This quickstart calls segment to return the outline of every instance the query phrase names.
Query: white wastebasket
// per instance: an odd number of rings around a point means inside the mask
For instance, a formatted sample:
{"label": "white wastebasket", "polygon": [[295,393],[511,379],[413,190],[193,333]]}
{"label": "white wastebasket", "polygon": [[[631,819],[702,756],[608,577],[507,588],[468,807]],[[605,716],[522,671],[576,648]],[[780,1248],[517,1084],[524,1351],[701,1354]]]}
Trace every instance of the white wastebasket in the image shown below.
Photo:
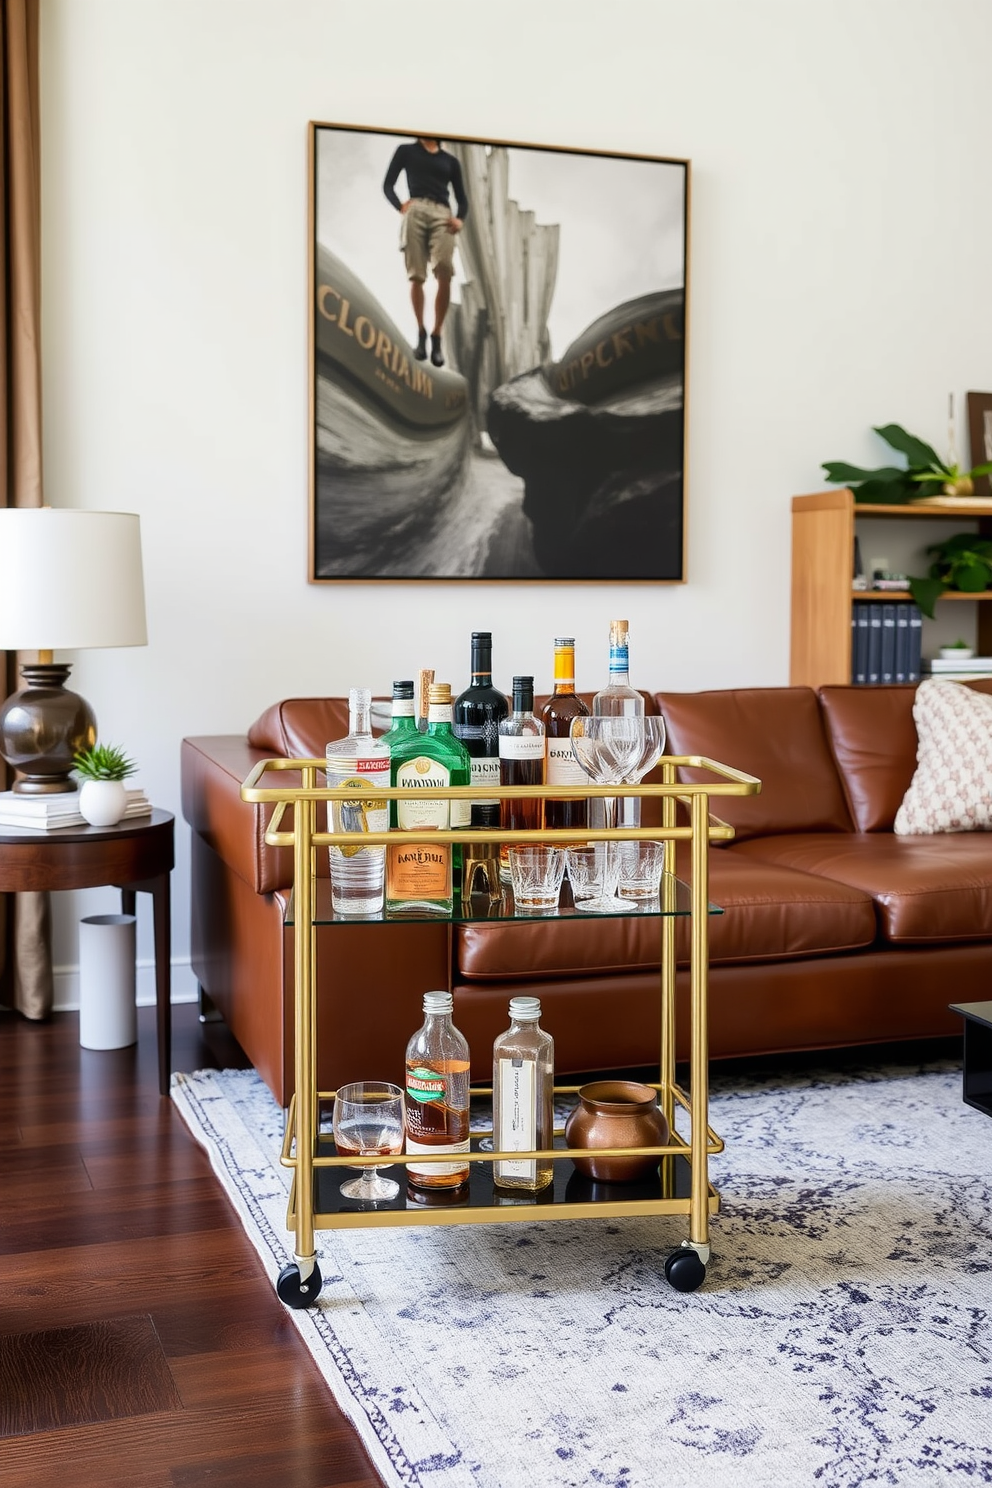
{"label": "white wastebasket", "polygon": [[137,1042],[136,991],[136,916],[120,914],[91,916],[80,920],[79,956],[80,978],[80,1045],[85,1048],[99,1050],[123,1048]]}

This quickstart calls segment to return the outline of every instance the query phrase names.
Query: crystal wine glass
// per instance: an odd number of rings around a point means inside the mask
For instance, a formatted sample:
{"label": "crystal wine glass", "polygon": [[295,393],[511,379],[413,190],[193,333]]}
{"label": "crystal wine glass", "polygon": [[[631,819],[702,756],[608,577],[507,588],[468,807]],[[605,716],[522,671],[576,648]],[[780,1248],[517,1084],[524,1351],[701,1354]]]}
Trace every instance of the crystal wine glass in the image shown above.
{"label": "crystal wine glass", "polygon": [[[626,715],[594,715],[574,717],[570,725],[570,735],[573,752],[580,766],[595,783],[601,785],[622,784],[641,759],[643,718]],[[605,826],[610,830],[616,826],[616,797],[604,799]]]}
{"label": "crystal wine glass", "polygon": [[[353,1154],[362,1160],[402,1153],[405,1127],[404,1095],[399,1087],[384,1082],[362,1081],[343,1086],[335,1094],[332,1126],[337,1155]],[[363,1202],[372,1203],[395,1198],[399,1191],[399,1183],[380,1176],[377,1170],[390,1164],[370,1161],[361,1165],[361,1176],[340,1185],[340,1193],[345,1197]]]}

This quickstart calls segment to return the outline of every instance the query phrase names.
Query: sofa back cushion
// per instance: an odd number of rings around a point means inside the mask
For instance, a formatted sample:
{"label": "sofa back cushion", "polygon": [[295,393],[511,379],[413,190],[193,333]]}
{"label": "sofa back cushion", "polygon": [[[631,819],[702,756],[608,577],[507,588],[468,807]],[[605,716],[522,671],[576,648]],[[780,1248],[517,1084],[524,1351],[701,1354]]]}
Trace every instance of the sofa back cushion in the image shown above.
{"label": "sofa back cushion", "polygon": [[248,739],[251,746],[288,758],[324,758],[327,743],[347,736],[349,723],[347,698],[291,698],[271,705],[249,729]]}
{"label": "sofa back cushion", "polygon": [[[857,831],[892,831],[896,814],[911,784],[917,763],[918,739],[913,714],[916,684],[887,686],[826,686],[818,690],[828,737]],[[992,692],[992,679],[978,679],[966,684],[981,692]]]}
{"label": "sofa back cushion", "polygon": [[[701,755],[756,776],[763,782],[758,796],[714,798],[710,806],[715,814],[733,825],[740,840],[756,836],[818,831],[852,831],[852,822],[827,741],[815,692],[806,686],[656,694],[657,703],[667,722],[667,753],[674,755]],[[685,769],[686,779],[701,780],[713,778],[697,770]]]}

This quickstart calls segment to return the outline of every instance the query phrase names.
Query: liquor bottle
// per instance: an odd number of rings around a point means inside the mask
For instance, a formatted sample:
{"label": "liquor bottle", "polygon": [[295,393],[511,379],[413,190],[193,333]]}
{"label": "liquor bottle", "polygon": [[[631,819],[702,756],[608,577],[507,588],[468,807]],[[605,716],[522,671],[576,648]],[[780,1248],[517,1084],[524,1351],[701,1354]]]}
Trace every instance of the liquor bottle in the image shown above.
{"label": "liquor bottle", "polygon": [[[573,717],[588,716],[590,709],[575,693],[574,638],[555,638],[554,691],[541,710],[541,718],[545,725],[547,745],[546,785],[588,784],[588,778],[575,757],[570,740],[570,725]],[[557,829],[585,828],[588,823],[588,800],[583,796],[565,800],[545,800],[545,826]]]}
{"label": "liquor bottle", "polygon": [[[518,996],[509,1000],[510,1028],[495,1041],[493,1053],[493,1144],[496,1151],[522,1152],[549,1149],[553,1144],[553,1038],[540,1027],[541,1001],[532,996]],[[494,1182],[498,1187],[538,1191],[547,1187],[553,1179],[554,1165],[551,1159],[508,1159],[494,1162]]]}
{"label": "liquor bottle", "polygon": [[[509,715],[509,705],[505,695],[493,686],[491,673],[492,637],[491,632],[473,632],[471,639],[471,683],[456,699],[453,710],[453,731],[465,746],[471,758],[471,785],[493,785],[499,783],[499,723]],[[472,801],[471,824],[472,828],[498,828],[500,823],[499,800],[485,800]]]}
{"label": "liquor bottle", "polygon": [[[508,786],[538,786],[544,783],[545,761],[545,725],[533,713],[533,676],[514,676],[512,714],[499,724],[500,784]],[[532,797],[501,801],[500,827],[514,830],[540,830],[543,819],[543,799],[536,793]],[[500,876],[505,881],[509,881],[509,843],[500,843]]]}
{"label": "liquor bottle", "polygon": [[[388,786],[390,775],[390,752],[381,739],[371,735],[371,693],[369,689],[349,690],[349,735],[327,744],[325,754],[326,779],[329,787],[346,787],[361,793],[356,800],[328,802],[328,831],[356,833],[385,831],[389,824],[388,800],[368,795],[371,788]],[[356,916],[374,915],[383,909],[384,846],[356,847],[330,845],[329,849],[332,907],[335,913]]]}
{"label": "liquor bottle", "polygon": [[[391,761],[392,786],[412,792],[409,798],[396,801],[396,826],[399,831],[457,830],[469,826],[470,802],[424,797],[423,790],[469,785],[470,759],[463,745],[454,736],[451,729],[451,689],[448,683],[430,685],[427,732],[413,730],[393,746]],[[453,906],[453,868],[457,876],[461,865],[461,848],[443,844],[422,843],[405,845],[399,840],[388,847],[386,867],[386,908],[390,913],[451,914]]]}
{"label": "liquor bottle", "polygon": [[428,719],[429,699],[429,688],[434,681],[435,673],[433,669],[422,669],[418,671],[417,684],[417,706],[416,717],[418,730],[422,733],[426,732]]}
{"label": "liquor bottle", "polygon": [[[463,1035],[452,1025],[452,993],[434,990],[423,995],[424,1023],[408,1042],[406,1054],[406,1154],[429,1153],[466,1154],[470,1149],[469,1124],[469,1048]],[[407,1165],[408,1182],[416,1187],[432,1189],[456,1189],[469,1179],[469,1164],[456,1162]]]}
{"label": "liquor bottle", "polygon": [[[414,692],[413,680],[393,681],[392,692],[392,723],[390,729],[381,736],[380,742],[389,749],[391,757],[395,747],[411,739],[418,731],[415,715]],[[396,828],[396,804],[393,800],[390,804],[390,828]]]}
{"label": "liquor bottle", "polygon": [[[628,624],[627,620],[612,620],[610,624],[610,652],[608,685],[594,696],[592,710],[594,715],[633,717],[643,717],[645,711],[644,698],[629,684]],[[619,796],[617,804],[617,827],[639,827],[641,818],[640,799]],[[603,827],[605,821],[603,799],[591,799],[589,803],[589,822],[591,826]]]}

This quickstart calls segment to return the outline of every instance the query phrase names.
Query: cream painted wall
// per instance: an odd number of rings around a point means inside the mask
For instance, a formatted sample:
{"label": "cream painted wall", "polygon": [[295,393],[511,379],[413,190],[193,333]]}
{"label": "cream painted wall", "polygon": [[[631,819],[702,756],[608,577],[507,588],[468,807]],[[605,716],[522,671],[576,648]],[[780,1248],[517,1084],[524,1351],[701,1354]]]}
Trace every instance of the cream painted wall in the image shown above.
{"label": "cream painted wall", "polygon": [[[139,511],[142,517],[150,640],[147,650],[77,653],[73,676],[96,708],[103,738],[126,744],[153,799],[179,815],[179,743],[184,734],[241,731],[273,699],[295,693],[336,693],[361,682],[385,692],[392,678],[428,664],[459,687],[465,678],[469,630],[493,629],[499,680],[528,669],[547,687],[555,632],[576,633],[580,687],[597,687],[604,675],[609,617],[630,617],[634,680],[657,689],[784,683],[788,678],[789,496],[822,487],[821,459],[872,460],[883,451],[869,426],[894,419],[943,446],[947,392],[992,387],[992,193],[989,189],[988,59],[992,54],[992,9],[985,0],[817,0],[510,0],[427,9],[389,0],[42,0],[45,459],[47,499],[54,505]],[[307,583],[307,121],[312,119],[688,157],[692,162],[689,426],[689,582],[682,586],[371,585],[312,586]],[[61,1002],[72,1001],[78,915],[113,907],[112,891],[62,897],[56,909]],[[178,822],[174,928],[177,995],[188,995],[188,830]],[[138,956],[147,963],[151,940],[143,906]]]}

